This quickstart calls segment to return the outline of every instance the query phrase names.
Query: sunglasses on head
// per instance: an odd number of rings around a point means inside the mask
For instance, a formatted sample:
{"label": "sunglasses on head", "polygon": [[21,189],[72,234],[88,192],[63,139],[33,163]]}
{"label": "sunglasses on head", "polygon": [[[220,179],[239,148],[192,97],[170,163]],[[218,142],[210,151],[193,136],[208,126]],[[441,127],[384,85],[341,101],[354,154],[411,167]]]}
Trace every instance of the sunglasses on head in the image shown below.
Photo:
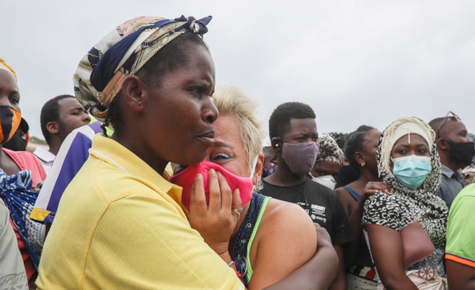
{"label": "sunglasses on head", "polygon": [[[451,111],[449,111],[445,117],[437,132],[437,138],[439,138],[439,134],[441,129],[445,124],[449,117],[452,118],[456,119],[458,121],[462,121],[460,117],[456,114]],[[453,116],[450,116],[451,115]]]}

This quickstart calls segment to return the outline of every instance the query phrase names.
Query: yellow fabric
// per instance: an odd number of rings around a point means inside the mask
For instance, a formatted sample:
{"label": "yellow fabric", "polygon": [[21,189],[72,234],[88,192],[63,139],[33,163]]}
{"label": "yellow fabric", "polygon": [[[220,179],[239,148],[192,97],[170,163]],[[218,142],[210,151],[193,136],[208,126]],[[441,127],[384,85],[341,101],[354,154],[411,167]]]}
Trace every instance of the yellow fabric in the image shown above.
{"label": "yellow fabric", "polygon": [[89,158],[63,194],[54,222],[45,243],[39,268],[39,276],[36,282],[39,289],[241,289],[241,283],[231,268],[205,244],[199,233],[191,228],[179,204],[181,197],[181,188],[171,184],[139,158],[120,144],[97,133],[93,140]]}
{"label": "yellow fabric", "polygon": [[6,70],[12,73],[16,81],[18,82],[16,74],[12,67],[7,64],[3,58],[0,58],[0,69]]}
{"label": "yellow fabric", "polygon": [[42,209],[37,208],[33,208],[33,209],[29,217],[31,219],[33,219],[39,221],[44,221],[45,218],[49,215],[50,211]]}

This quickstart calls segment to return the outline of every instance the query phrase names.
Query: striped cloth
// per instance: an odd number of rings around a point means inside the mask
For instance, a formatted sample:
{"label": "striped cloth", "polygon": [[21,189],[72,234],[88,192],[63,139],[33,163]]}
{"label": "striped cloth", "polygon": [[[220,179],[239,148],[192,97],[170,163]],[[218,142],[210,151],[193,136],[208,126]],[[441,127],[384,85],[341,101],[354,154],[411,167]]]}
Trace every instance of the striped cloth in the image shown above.
{"label": "striped cloth", "polygon": [[72,131],[63,142],[50,171],[46,179],[37,199],[32,212],[30,218],[38,221],[52,223],[54,219],[61,197],[64,191],[76,174],[80,169],[89,156],[89,148],[91,148],[92,139],[98,133],[102,133],[101,124],[98,120],[95,122],[78,128]]}

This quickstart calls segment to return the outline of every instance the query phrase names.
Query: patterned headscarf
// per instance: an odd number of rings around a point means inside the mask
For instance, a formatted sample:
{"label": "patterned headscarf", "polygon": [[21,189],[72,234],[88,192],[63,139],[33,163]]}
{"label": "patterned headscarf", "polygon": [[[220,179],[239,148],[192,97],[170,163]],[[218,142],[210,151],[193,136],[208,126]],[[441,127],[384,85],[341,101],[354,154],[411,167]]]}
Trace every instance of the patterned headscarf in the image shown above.
{"label": "patterned headscarf", "polygon": [[104,121],[107,115],[107,110],[111,102],[121,89],[123,79],[128,75],[134,75],[162,48],[176,38],[186,32],[190,31],[201,36],[208,31],[206,25],[211,21],[211,15],[196,21],[194,17],[183,17],[171,19],[149,16],[142,16],[130,20],[118,26],[97,43],[81,60],[75,73],[73,79],[75,94],[79,102],[85,107],[88,112],[99,120]]}
{"label": "patterned headscarf", "polygon": [[342,166],[344,159],[344,153],[339,147],[335,140],[331,136],[327,134],[322,134],[324,135],[319,136],[318,140],[320,141],[320,145],[317,157],[315,162],[324,161],[329,161],[337,163]]}
{"label": "patterned headscarf", "polygon": [[6,70],[12,73],[16,81],[18,82],[16,74],[12,67],[7,64],[3,58],[0,58],[0,69]]}
{"label": "patterned headscarf", "polygon": [[[436,248],[444,249],[445,245],[445,239],[446,225],[448,217],[448,208],[445,202],[440,198],[436,196],[441,184],[441,164],[435,141],[435,133],[426,123],[419,119],[414,117],[405,117],[395,121],[384,130],[379,140],[376,152],[376,157],[379,173],[388,184],[394,191],[393,195],[381,192],[372,196],[365,202],[362,223],[363,225],[372,224],[382,225],[400,231],[411,222],[418,219]],[[402,184],[392,172],[390,166],[390,157],[393,144],[386,140],[393,140],[392,136],[398,128],[408,122],[418,125],[422,131],[420,132],[426,132],[430,139],[429,149],[431,148],[430,152],[432,172],[426,178],[420,188],[411,189]]]}

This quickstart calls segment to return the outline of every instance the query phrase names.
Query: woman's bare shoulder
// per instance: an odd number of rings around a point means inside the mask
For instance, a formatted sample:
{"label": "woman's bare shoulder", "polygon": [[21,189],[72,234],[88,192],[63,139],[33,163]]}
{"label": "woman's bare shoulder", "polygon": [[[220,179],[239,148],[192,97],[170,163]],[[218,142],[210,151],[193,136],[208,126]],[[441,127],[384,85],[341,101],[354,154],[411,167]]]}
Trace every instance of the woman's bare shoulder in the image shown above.
{"label": "woman's bare shoulder", "polygon": [[261,221],[261,225],[262,225],[269,230],[278,229],[282,230],[286,232],[291,232],[298,228],[298,230],[303,231],[314,234],[315,232],[314,226],[312,221],[310,217],[305,210],[298,205],[288,202],[272,198],[268,202],[267,206]]}
{"label": "woman's bare shoulder", "polygon": [[315,228],[312,221],[308,215],[300,206],[287,202],[274,199],[270,199],[264,212],[252,246],[250,255],[252,267],[254,271],[251,282],[250,288],[262,288],[280,281],[305,263],[314,255],[317,247],[317,236]]}

